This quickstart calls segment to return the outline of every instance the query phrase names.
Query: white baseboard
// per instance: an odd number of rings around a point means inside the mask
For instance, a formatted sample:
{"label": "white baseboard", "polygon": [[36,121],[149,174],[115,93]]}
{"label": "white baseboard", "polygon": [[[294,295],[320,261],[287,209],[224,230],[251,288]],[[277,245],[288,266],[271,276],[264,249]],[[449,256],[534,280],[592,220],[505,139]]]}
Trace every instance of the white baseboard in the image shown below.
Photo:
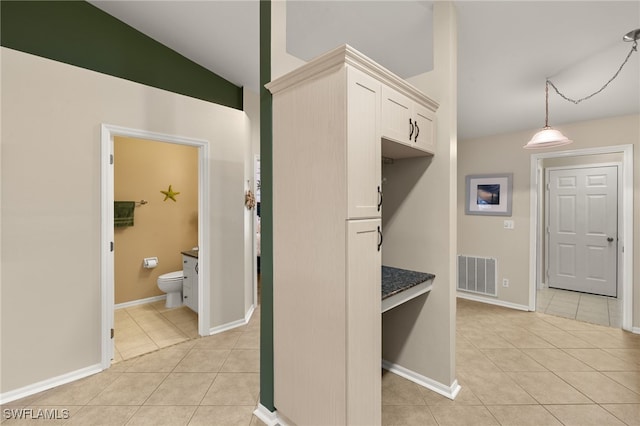
{"label": "white baseboard", "polygon": [[529,311],[529,307],[527,306],[499,300],[495,299],[490,299],[472,294],[463,292],[457,292],[457,297],[460,298],[478,302],[490,304],[523,311]]}
{"label": "white baseboard", "polygon": [[413,371],[399,365],[383,360],[382,361],[382,368],[407,379],[417,384],[433,391],[452,400],[457,396],[461,388],[456,379],[450,386],[448,386],[427,377],[421,375]]}
{"label": "white baseboard", "polygon": [[640,327],[633,327],[631,331],[632,331],[632,333],[636,334],[640,334]]}
{"label": "white baseboard", "polygon": [[228,323],[217,326],[209,329],[209,335],[213,335],[216,334],[246,325],[249,321],[255,309],[255,305],[252,305],[245,315],[245,318]]}
{"label": "white baseboard", "polygon": [[4,404],[56,387],[103,371],[101,364],[95,364],[95,365],[87,367],[68,373],[28,385],[18,389],[0,394],[0,404]]}
{"label": "white baseboard", "polygon": [[256,307],[254,303],[249,309],[245,315],[245,323],[248,324],[254,312]]}
{"label": "white baseboard", "polygon": [[260,403],[256,408],[253,413],[255,416],[268,426],[288,426],[278,415],[277,411],[271,412],[265,407]]}
{"label": "white baseboard", "polygon": [[114,307],[115,310],[144,304],[156,302],[157,301],[166,300],[166,294],[164,295],[154,296],[152,297],[141,299],[136,300],[128,302],[117,304]]}

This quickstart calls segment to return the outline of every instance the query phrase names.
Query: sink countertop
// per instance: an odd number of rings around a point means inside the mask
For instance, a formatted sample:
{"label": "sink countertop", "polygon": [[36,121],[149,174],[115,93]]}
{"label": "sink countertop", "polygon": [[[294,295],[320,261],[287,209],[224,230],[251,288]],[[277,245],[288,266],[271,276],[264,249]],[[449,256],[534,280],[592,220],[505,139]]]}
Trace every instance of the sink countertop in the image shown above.
{"label": "sink countertop", "polygon": [[192,257],[197,259],[199,251],[197,250],[189,249],[191,250],[187,250],[180,252],[184,255]]}

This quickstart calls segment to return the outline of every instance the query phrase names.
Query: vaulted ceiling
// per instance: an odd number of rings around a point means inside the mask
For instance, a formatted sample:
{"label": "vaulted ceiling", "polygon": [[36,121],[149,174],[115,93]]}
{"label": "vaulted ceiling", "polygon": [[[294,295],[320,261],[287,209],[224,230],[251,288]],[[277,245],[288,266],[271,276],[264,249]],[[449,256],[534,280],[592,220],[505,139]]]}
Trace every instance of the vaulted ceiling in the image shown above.
{"label": "vaulted ceiling", "polygon": [[[640,27],[640,1],[454,1],[458,15],[458,135],[461,140],[521,130],[534,130],[544,125],[544,90],[546,78],[550,78],[569,97],[580,98],[596,91],[614,75],[631,49],[631,43],[622,42],[622,35]],[[343,43],[348,43],[405,79],[432,69],[432,1],[317,1],[287,0],[287,51],[305,61]],[[257,92],[259,84],[259,1],[189,1],[185,0],[143,1],[92,1],[92,4],[219,75],[236,84]],[[599,95],[578,105],[565,101],[554,93],[550,93],[550,124],[557,126],[566,123],[620,115],[640,113],[640,54],[634,53],[617,79]]]}

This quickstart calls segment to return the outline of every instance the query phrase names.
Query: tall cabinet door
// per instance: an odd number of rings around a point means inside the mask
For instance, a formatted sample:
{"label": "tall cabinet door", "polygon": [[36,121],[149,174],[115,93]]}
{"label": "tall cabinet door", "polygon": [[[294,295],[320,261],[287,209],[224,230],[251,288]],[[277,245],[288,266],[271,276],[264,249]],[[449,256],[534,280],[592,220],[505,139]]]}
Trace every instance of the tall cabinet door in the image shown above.
{"label": "tall cabinet door", "polygon": [[348,219],[381,217],[381,150],[380,127],[380,94],[381,86],[380,82],[358,70],[348,67],[347,72],[347,139],[347,175],[348,183],[347,187]]}
{"label": "tall cabinet door", "polygon": [[347,221],[347,281],[346,285],[347,307],[346,360],[347,384],[347,425],[381,425],[381,266],[381,219]]}

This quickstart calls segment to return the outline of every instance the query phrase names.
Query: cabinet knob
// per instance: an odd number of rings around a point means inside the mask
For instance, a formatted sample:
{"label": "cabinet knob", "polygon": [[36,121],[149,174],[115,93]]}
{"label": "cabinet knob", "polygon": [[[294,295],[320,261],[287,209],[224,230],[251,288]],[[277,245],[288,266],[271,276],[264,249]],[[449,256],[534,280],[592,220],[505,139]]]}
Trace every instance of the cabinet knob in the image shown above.
{"label": "cabinet knob", "polygon": [[614,238],[610,237],[608,237],[607,240],[609,242],[613,242],[614,240]]}

